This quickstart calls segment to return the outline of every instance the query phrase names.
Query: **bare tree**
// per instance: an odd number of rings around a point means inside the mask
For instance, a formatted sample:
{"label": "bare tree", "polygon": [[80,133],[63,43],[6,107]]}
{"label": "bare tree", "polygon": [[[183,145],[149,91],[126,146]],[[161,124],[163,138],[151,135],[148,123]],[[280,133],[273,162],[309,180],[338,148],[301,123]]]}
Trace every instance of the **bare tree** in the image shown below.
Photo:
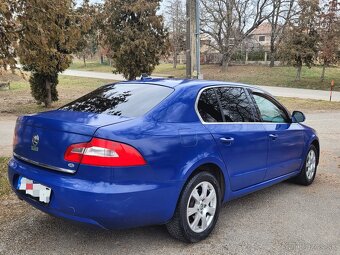
{"label": "bare tree", "polygon": [[320,42],[319,57],[323,65],[322,73],[320,79],[324,82],[326,67],[332,64],[336,64],[338,61],[338,55],[337,55],[340,45],[340,3],[336,0],[331,0],[329,1],[323,1],[321,10],[320,21],[320,26],[319,30],[320,36]]}
{"label": "bare tree", "polygon": [[296,6],[298,0],[271,0],[272,8],[272,13],[268,19],[271,26],[271,30],[270,53],[270,67],[274,66],[278,46],[282,40],[283,36],[283,32],[293,17],[297,15]]}
{"label": "bare tree", "polygon": [[260,0],[256,1],[250,0],[201,0],[202,10],[202,32],[211,36],[214,42],[211,46],[223,55],[222,60],[222,70],[227,70],[232,55],[237,50],[239,46],[252,31],[258,27],[261,23],[269,18],[271,14],[271,0]]}
{"label": "bare tree", "polygon": [[171,0],[166,8],[167,26],[170,33],[170,47],[173,58],[173,67],[176,68],[178,61],[178,54],[185,49],[185,42],[186,22],[185,9],[183,4],[181,0]]}

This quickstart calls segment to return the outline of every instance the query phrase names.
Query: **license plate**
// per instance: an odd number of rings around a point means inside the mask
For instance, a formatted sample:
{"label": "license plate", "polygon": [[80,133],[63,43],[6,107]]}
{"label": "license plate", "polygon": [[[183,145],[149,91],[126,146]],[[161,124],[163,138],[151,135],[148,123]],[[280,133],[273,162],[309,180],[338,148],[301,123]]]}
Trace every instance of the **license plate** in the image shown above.
{"label": "license plate", "polygon": [[35,182],[35,181],[28,179],[24,177],[20,177],[18,181],[18,184],[17,189],[20,191],[24,191],[26,194],[38,199],[40,202],[48,204],[50,202],[51,190],[50,188],[43,185]]}

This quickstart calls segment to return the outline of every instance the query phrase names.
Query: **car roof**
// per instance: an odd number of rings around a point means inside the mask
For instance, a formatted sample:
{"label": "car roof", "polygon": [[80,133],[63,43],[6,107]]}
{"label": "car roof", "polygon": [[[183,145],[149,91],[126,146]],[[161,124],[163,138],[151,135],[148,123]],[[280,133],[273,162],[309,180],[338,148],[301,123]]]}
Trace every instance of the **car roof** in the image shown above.
{"label": "car roof", "polygon": [[202,88],[210,86],[235,86],[242,87],[251,88],[262,91],[262,92],[269,93],[256,86],[241,83],[237,83],[225,81],[214,81],[206,80],[188,79],[184,79],[162,78],[152,78],[146,77],[148,78],[143,78],[139,80],[129,81],[123,82],[126,83],[132,83],[136,84],[137,83],[150,84],[164,86],[173,88],[190,87],[196,87]]}

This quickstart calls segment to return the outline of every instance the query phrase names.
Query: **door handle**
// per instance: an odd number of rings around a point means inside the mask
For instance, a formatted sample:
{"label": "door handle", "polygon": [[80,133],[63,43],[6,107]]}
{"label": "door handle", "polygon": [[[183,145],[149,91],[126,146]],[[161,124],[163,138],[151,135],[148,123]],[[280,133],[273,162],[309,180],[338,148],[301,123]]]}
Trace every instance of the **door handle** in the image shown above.
{"label": "door handle", "polygon": [[235,139],[231,137],[228,137],[224,138],[220,138],[220,141],[223,143],[229,144],[233,143]]}
{"label": "door handle", "polygon": [[271,140],[276,140],[278,137],[278,135],[274,134],[270,134],[269,137],[273,139]]}

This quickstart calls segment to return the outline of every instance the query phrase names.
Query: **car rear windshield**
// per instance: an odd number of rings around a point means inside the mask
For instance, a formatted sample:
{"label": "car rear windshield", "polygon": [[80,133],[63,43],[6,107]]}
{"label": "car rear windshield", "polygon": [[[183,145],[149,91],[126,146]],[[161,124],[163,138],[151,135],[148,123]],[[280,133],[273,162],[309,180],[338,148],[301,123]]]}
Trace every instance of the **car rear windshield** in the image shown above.
{"label": "car rear windshield", "polygon": [[105,114],[129,117],[137,117],[142,116],[158,104],[173,92],[172,88],[162,86],[147,84],[113,84],[104,86],[60,108],[59,110],[85,112],[100,114]]}

